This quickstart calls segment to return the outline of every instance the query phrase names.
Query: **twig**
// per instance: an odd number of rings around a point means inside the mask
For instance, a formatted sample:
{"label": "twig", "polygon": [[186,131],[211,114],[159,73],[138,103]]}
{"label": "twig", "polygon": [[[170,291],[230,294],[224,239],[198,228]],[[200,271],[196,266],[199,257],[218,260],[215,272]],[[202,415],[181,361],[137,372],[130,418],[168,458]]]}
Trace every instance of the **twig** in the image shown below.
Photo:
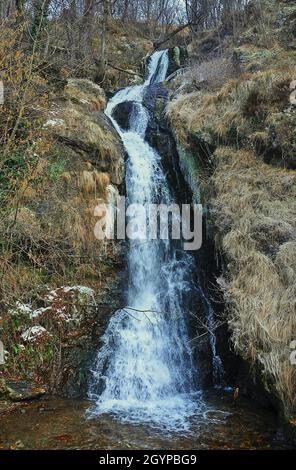
{"label": "twig", "polygon": [[154,48],[157,49],[162,45],[169,41],[171,38],[183,30],[187,27],[191,26],[193,23],[191,22],[186,23],[188,24],[182,25],[174,31],[167,36],[164,40],[157,42],[154,43]]}
{"label": "twig", "polygon": [[118,71],[123,72],[130,75],[139,77],[143,78],[143,75],[141,73],[137,73],[132,71],[126,70],[122,68],[115,66],[109,62],[107,62],[107,66],[108,66]]}

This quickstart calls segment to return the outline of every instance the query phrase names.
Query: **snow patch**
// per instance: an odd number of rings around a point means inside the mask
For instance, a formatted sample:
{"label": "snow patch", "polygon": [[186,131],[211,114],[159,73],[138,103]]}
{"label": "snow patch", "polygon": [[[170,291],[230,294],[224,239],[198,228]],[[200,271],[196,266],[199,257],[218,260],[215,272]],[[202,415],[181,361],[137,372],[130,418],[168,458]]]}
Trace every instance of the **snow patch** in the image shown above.
{"label": "snow patch", "polygon": [[24,341],[29,342],[33,342],[37,339],[45,334],[49,334],[45,328],[39,325],[35,325],[35,326],[29,328],[22,333],[21,337]]}
{"label": "snow patch", "polygon": [[57,119],[50,119],[45,123],[43,127],[52,127],[63,126],[65,125],[65,121],[61,119],[55,118]]}

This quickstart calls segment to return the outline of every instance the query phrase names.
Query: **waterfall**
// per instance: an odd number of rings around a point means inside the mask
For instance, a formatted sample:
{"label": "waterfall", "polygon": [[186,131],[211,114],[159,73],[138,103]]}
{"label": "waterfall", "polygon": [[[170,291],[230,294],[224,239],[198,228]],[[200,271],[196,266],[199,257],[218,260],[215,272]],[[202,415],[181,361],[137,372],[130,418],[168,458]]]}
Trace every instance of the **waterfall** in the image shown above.
{"label": "waterfall", "polygon": [[[127,306],[115,312],[111,318],[102,340],[103,344],[98,353],[92,373],[89,396],[96,401],[94,414],[111,413],[119,419],[134,422],[148,422],[156,426],[182,429],[188,427],[189,419],[201,405],[200,394],[196,390],[193,378],[196,373],[194,369],[186,323],[186,296],[190,296],[191,286],[191,274],[194,268],[193,257],[181,249],[180,242],[175,240],[143,240],[129,240],[128,261]],[[105,112],[120,135],[128,155],[126,167],[126,187],[128,203],[158,203],[169,204],[174,202],[161,162],[160,155],[144,140],[149,117],[147,110],[142,104],[143,94],[147,86],[165,80],[168,67],[168,51],[154,52],[150,60],[147,78],[143,85],[129,87],[120,91],[110,100]],[[133,108],[130,114],[128,130],[122,130],[112,115],[114,108],[125,101],[133,102]],[[139,215],[138,225],[144,227],[148,221]]]}

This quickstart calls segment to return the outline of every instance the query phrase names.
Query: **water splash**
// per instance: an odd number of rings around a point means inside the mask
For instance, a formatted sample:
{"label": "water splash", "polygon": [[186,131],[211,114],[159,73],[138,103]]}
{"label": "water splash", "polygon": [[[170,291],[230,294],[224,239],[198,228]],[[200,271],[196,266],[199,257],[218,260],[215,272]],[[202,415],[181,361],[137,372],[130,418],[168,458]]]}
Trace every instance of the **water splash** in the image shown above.
{"label": "water splash", "polygon": [[225,385],[224,379],[225,373],[222,361],[217,351],[217,341],[215,331],[215,313],[210,301],[203,291],[200,285],[199,287],[195,287],[199,294],[204,304],[207,311],[207,325],[209,332],[209,343],[211,348],[212,354],[213,383],[215,387],[219,388]]}

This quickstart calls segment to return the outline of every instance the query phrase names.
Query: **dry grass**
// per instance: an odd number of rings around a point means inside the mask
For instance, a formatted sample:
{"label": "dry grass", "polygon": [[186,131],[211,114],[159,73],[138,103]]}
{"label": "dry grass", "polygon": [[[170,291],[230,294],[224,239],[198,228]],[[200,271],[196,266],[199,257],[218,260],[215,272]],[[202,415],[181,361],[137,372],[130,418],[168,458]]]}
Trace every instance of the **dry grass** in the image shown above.
{"label": "dry grass", "polygon": [[296,325],[296,290],[295,286],[296,264],[296,204],[295,199],[296,175],[293,171],[275,169],[259,161],[254,153],[222,147],[215,152],[216,167],[210,182],[213,188],[211,203],[212,207],[212,218],[220,235],[220,247],[229,261],[229,288],[227,294],[232,339],[237,351],[246,358],[261,364],[267,387],[273,390],[282,401],[287,414],[295,413],[296,401],[295,389],[296,383],[296,369],[289,362],[290,351],[289,344],[295,339]]}
{"label": "dry grass", "polygon": [[229,57],[221,57],[203,62],[194,64],[182,72],[174,81],[174,88],[177,88],[177,93],[185,93],[202,89],[204,90],[213,91],[220,89],[227,80],[236,75],[236,71],[232,59]]}
{"label": "dry grass", "polygon": [[[38,196],[26,197],[21,203],[14,222],[15,212],[7,210],[7,218],[0,221],[1,240],[6,243],[7,249],[2,251],[0,259],[1,267],[1,287],[2,301],[11,305],[15,299],[20,299],[26,302],[27,297],[34,297],[42,285],[46,284],[54,286],[64,285],[68,283],[85,283],[98,286],[100,282],[101,272],[112,250],[112,246],[108,247],[103,243],[97,240],[94,235],[94,228],[97,220],[94,214],[97,202],[107,200],[107,185],[109,185],[109,175],[95,170],[89,170],[63,172],[62,176],[54,181],[42,182],[42,194],[39,187],[35,188]],[[7,221],[15,223],[6,234]]]}
{"label": "dry grass", "polygon": [[[239,77],[226,80],[219,89],[215,89],[217,70],[213,67],[212,87],[201,81],[193,90],[188,83],[183,87],[176,81],[177,92],[168,108],[167,113],[177,138],[183,148],[194,155],[198,146],[200,152],[196,160],[199,189],[207,196],[212,221],[215,227],[215,240],[217,248],[223,252],[227,263],[227,290],[225,294],[229,323],[235,348],[243,357],[257,365],[262,370],[265,386],[279,398],[287,417],[296,414],[296,369],[290,362],[290,344],[296,337],[296,208],[295,195],[296,185],[295,162],[296,146],[295,136],[296,120],[296,108],[289,103],[290,83],[296,76],[296,71],[293,51],[283,50],[274,36],[268,50],[258,43],[241,48],[245,55],[246,67]],[[185,74],[187,82],[196,80],[198,67]],[[210,161],[211,166],[207,179],[202,178],[201,166],[207,167]],[[211,72],[211,66],[204,69]],[[206,81],[211,84],[211,76]]]}
{"label": "dry grass", "polygon": [[74,184],[80,192],[86,195],[92,194],[95,197],[101,197],[106,198],[107,194],[106,195],[107,188],[110,183],[110,177],[107,173],[99,172],[93,169],[93,171],[85,170],[78,172],[63,172],[62,177],[68,187],[70,187]]}
{"label": "dry grass", "polygon": [[[112,244],[102,243],[95,238],[94,229],[97,219],[93,213],[99,200],[108,200],[108,189],[111,182],[116,185],[122,181],[123,167],[123,157],[120,141],[113,130],[107,125],[102,113],[94,112],[92,102],[105,101],[104,91],[87,80],[69,80],[62,98],[54,102],[51,109],[45,116],[52,124],[46,128],[51,134],[51,140],[44,158],[39,159],[33,173],[23,181],[17,178],[5,212],[0,214],[0,233],[4,248],[1,254],[1,293],[5,302],[11,303],[15,297],[26,300],[26,296],[38,292],[41,285],[46,283],[55,286],[69,282],[100,285],[101,273],[112,250]],[[13,208],[11,203],[14,194],[20,195]],[[7,230],[7,219],[11,223],[10,231]]]}
{"label": "dry grass", "polygon": [[202,91],[178,96],[170,105],[168,109],[168,115],[181,143],[186,147],[188,140],[188,132],[196,135],[205,142],[216,146],[220,144],[242,147],[256,148],[257,153],[264,155],[270,152],[276,153],[276,158],[279,163],[293,167],[296,166],[295,156],[296,146],[295,134],[294,130],[296,125],[296,109],[289,105],[290,83],[296,75],[296,66],[281,70],[269,70],[252,74],[243,74],[239,78],[228,81],[217,93],[209,93]]}

